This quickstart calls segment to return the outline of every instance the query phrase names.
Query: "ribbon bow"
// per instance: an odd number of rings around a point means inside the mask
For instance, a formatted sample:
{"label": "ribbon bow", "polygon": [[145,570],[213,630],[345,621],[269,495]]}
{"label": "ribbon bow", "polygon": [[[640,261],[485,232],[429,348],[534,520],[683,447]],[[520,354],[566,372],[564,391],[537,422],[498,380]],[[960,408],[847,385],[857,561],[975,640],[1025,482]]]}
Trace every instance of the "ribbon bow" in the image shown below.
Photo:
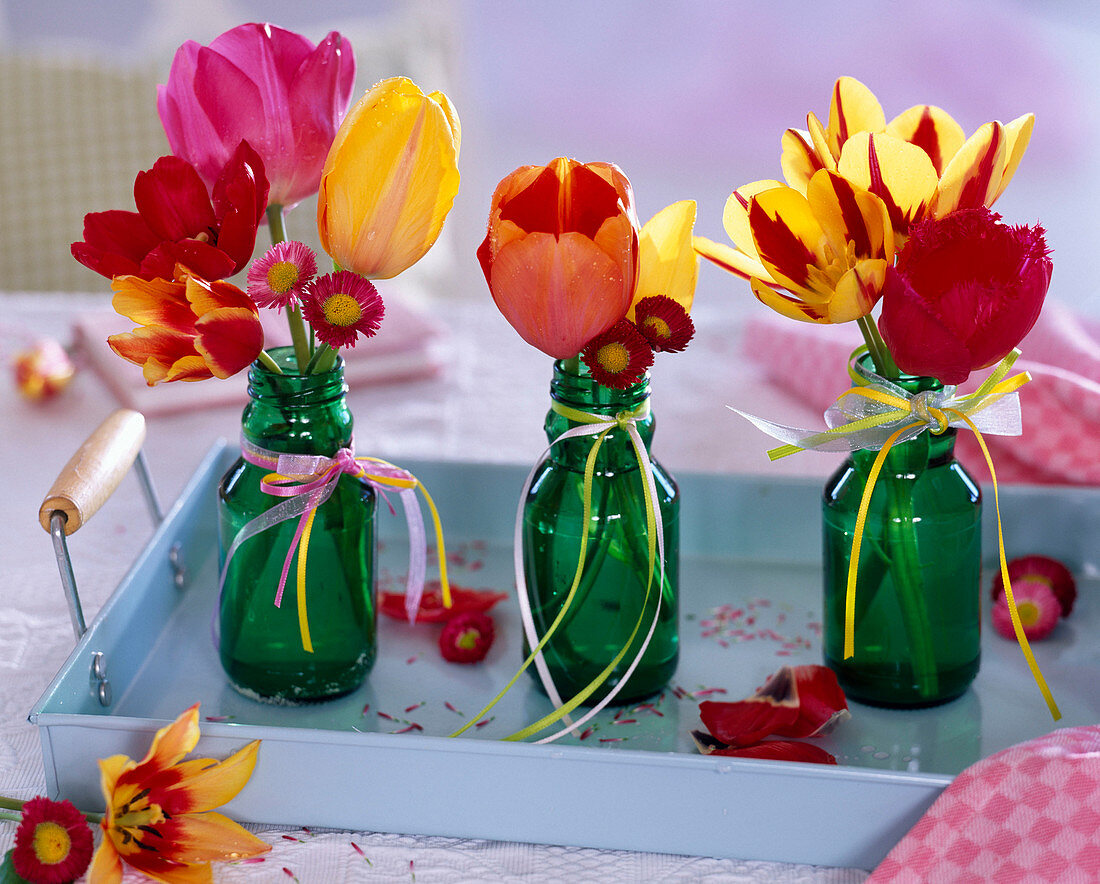
{"label": "ribbon bow", "polygon": [[998,364],[988,378],[971,394],[959,396],[954,385],[912,394],[861,364],[858,358],[868,349],[863,345],[854,351],[848,369],[856,386],[842,393],[824,415],[829,430],[814,431],[785,426],[731,408],[769,435],[788,444],[767,451],[772,460],[808,449],[827,451],[878,450],[878,454],[870,468],[857,516],[848,570],[845,609],[844,659],[854,656],[855,604],[856,580],[862,539],[871,497],[885,458],[893,445],[915,438],[927,430],[938,436],[951,427],[969,428],[974,434],[990,471],[996,511],[1000,570],[1015,635],[1032,675],[1055,721],[1062,717],[1030,648],[1016,606],[1007,567],[996,473],[983,434],[1019,435],[1023,432],[1018,390],[1032,379],[1027,371],[1008,377],[1021,351],[1013,350]]}
{"label": "ribbon bow", "polygon": [[[519,498],[514,531],[514,569],[523,626],[531,652],[503,689],[463,727],[450,735],[457,737],[482,718],[511,688],[532,662],[555,710],[505,739],[511,741],[522,740],[564,718],[568,726],[536,742],[549,743],[581,726],[608,705],[625,685],[641,661],[659,621],[663,592],[659,592],[652,621],[641,645],[626,671],[609,693],[576,721],[569,718],[570,713],[603,685],[621,661],[643,625],[644,612],[651,592],[654,566],[660,557],[660,583],[663,589],[665,566],[664,530],[652,463],[636,425],[651,413],[648,399],[632,410],[624,411],[611,417],[582,411],[552,400],[550,410],[580,425],[565,431],[548,445],[526,478]],[[646,592],[639,617],[627,641],[607,666],[587,685],[567,702],[563,702],[541,652],[561,623],[574,600],[583,575],[591,512],[592,488],[598,452],[607,436],[617,429],[627,432],[640,467],[647,523],[648,565]],[[583,511],[578,564],[570,588],[556,617],[542,637],[538,636],[528,597],[522,551],[523,507],[536,473],[544,458],[554,446],[568,439],[588,436],[595,439],[586,459],[583,489]]]}
{"label": "ribbon bow", "polygon": [[271,470],[261,481],[261,488],[265,493],[285,499],[243,526],[234,538],[227,552],[220,579],[223,584],[232,555],[246,540],[286,520],[300,516],[296,531],[286,554],[274,600],[275,607],[280,607],[292,557],[297,550],[297,599],[299,626],[303,650],[313,653],[306,608],[306,570],[310,533],[317,510],[333,493],[342,475],[350,475],[369,485],[385,499],[387,490],[397,490],[402,503],[409,532],[410,554],[405,597],[406,612],[410,622],[414,621],[422,598],[426,568],[427,540],[416,489],[423,494],[431,513],[439,552],[441,586],[445,606],[450,607],[451,602],[441,521],[433,501],[423,484],[409,472],[381,459],[355,455],[352,447],[341,448],[331,457],[314,455],[282,454],[263,449],[241,436],[242,457],[252,465]]}

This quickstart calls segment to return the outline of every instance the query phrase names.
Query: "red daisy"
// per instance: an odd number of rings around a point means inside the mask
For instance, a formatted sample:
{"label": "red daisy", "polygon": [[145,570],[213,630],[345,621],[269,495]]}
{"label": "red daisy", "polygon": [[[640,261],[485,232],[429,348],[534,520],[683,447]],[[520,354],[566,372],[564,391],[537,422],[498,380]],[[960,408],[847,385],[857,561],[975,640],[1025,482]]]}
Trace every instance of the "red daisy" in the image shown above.
{"label": "red daisy", "polygon": [[[1014,599],[1025,636],[1030,640],[1042,640],[1053,630],[1061,616],[1061,608],[1059,600],[1049,583],[1041,579],[1030,577],[1023,577],[1012,582]],[[1015,640],[1015,632],[1006,598],[1001,595],[992,610],[992,622],[997,631],[1006,638]]]}
{"label": "red daisy", "polygon": [[338,271],[318,278],[302,294],[302,311],[304,319],[312,325],[318,339],[335,349],[343,346],[354,347],[359,335],[369,338],[376,333],[384,315],[384,305],[374,285],[369,281],[349,271]]}
{"label": "red daisy", "polygon": [[653,362],[653,353],[649,344],[633,323],[623,319],[601,334],[590,340],[580,354],[595,381],[605,386],[617,389],[626,389],[638,381]]}
{"label": "red daisy", "polygon": [[463,663],[473,663],[481,661],[487,654],[494,640],[494,623],[489,615],[478,612],[469,611],[453,617],[447,621],[440,635],[439,644],[442,655],[448,662]]}
{"label": "red daisy", "polygon": [[296,306],[303,290],[315,277],[317,270],[316,258],[312,250],[301,242],[290,241],[274,244],[264,255],[253,262],[249,269],[247,277],[247,291],[258,306],[279,308]]}
{"label": "red daisy", "polygon": [[680,303],[669,297],[661,295],[643,298],[635,306],[635,325],[654,350],[660,352],[682,352],[693,338],[695,330],[689,314]]}
{"label": "red daisy", "polygon": [[82,875],[90,863],[93,850],[92,832],[85,817],[68,801],[53,801],[41,796],[30,800],[24,806],[22,820],[16,832],[12,861],[17,874],[33,884],[60,884],[73,881]]}
{"label": "red daisy", "polygon": [[[1048,556],[1038,555],[1024,555],[1008,561],[1007,568],[1010,580],[1014,587],[1018,580],[1028,578],[1047,583],[1059,601],[1062,616],[1068,616],[1072,611],[1077,594],[1076,583],[1070,570],[1061,562]],[[1004,589],[1001,573],[997,571],[992,586],[992,599],[996,601],[1003,597]]]}

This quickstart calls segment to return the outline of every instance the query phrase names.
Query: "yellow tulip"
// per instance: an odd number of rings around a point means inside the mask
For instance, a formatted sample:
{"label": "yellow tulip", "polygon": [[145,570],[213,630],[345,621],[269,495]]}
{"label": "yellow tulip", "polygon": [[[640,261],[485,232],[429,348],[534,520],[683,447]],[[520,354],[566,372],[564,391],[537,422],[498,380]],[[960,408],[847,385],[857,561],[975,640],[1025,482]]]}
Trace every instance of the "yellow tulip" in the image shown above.
{"label": "yellow tulip", "polygon": [[436,241],[459,187],[458,156],[461,137],[459,118],[444,93],[425,94],[412,81],[401,77],[384,80],[371,88],[349,113],[337,133],[322,173],[318,201],[318,226],[322,247],[341,267],[371,279],[390,279],[418,261]]}
{"label": "yellow tulip", "polygon": [[663,295],[677,301],[687,313],[691,312],[698,275],[698,257],[693,248],[693,231],[697,210],[696,201],[684,200],[673,204],[660,211],[643,226],[639,235],[639,275],[628,318],[634,321],[634,306],[644,298]]}

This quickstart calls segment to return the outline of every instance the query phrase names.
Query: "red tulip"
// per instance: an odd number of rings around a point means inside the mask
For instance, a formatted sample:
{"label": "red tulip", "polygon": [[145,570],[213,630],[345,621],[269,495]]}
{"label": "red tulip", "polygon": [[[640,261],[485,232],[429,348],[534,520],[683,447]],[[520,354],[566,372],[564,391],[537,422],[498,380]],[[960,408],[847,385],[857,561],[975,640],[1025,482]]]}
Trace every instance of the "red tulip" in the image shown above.
{"label": "red tulip", "polygon": [[118,210],[86,214],[84,222],[84,241],[72,243],[71,251],[76,260],[105,277],[134,276],[147,280],[174,278],[177,264],[206,279],[219,279],[233,275],[245,267],[253,254],[257,228],[266,207],[268,188],[262,161],[246,142],[240,142],[229,161],[221,168],[211,195],[194,167],[173,155],[160,158],[151,169],[137,174],[134,189],[137,212]]}
{"label": "red tulip", "polygon": [[356,71],[350,44],[334,30],[317,46],[303,36],[268,24],[243,24],[217,37],[208,48],[189,40],[177,50],[166,85],[158,86],[158,111],[173,152],[195,165],[200,175],[211,184],[240,140],[247,140],[262,157],[271,184],[270,203],[290,207],[317,191],[324,162],[349,103]]}
{"label": "red tulip", "polygon": [[1007,226],[985,207],[958,211],[938,219],[929,218],[916,226],[885,281],[879,329],[899,368],[908,374],[932,376],[947,384],[960,384],[975,370],[995,364],[1012,351],[1033,326],[1040,313],[1053,269],[1041,226]]}
{"label": "red tulip", "polygon": [[115,279],[113,305],[116,311],[140,325],[133,332],[109,336],[108,343],[119,356],[142,367],[147,384],[153,386],[162,381],[197,381],[213,377],[226,378],[242,370],[258,357],[263,345],[263,331],[256,306],[243,291],[226,282],[210,282],[188,275],[179,281],[143,280],[135,276],[122,276]]}
{"label": "red tulip", "polygon": [[477,253],[496,306],[526,341],[556,359],[574,358],[589,341],[625,317],[635,291],[639,250],[638,229],[630,183],[616,166],[605,163],[583,163],[559,157],[546,166],[522,166],[500,182],[493,196],[487,234]]}

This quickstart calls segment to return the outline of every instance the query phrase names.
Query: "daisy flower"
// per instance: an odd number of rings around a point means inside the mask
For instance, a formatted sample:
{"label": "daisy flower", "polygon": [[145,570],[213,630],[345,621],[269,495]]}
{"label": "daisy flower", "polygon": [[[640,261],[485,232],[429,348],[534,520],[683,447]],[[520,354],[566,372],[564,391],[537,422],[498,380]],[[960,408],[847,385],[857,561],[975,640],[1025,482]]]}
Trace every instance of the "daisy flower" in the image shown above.
{"label": "daisy flower", "polygon": [[635,306],[635,325],[654,350],[660,352],[682,352],[694,336],[694,326],[689,314],[680,303],[669,297],[661,295],[642,298]]}
{"label": "daisy flower", "polygon": [[623,319],[601,334],[590,340],[580,354],[592,376],[598,383],[611,388],[624,389],[637,382],[653,362],[653,353],[649,344],[633,323]]}
{"label": "daisy flower", "polygon": [[494,624],[492,618],[482,612],[468,611],[451,618],[446,624],[439,637],[439,644],[442,656],[449,662],[462,663],[477,663],[486,656],[493,642],[494,636]]}
{"label": "daisy flower", "polygon": [[317,270],[315,255],[305,244],[295,241],[274,244],[263,256],[252,263],[247,275],[247,291],[258,306],[279,308],[296,306],[304,289],[315,277]]}
{"label": "daisy flower", "polygon": [[32,799],[23,806],[21,822],[16,832],[12,863],[19,876],[33,884],[60,884],[73,881],[82,875],[89,864],[93,850],[92,832],[85,817],[68,801],[53,801],[41,796]]}
{"label": "daisy flower", "polygon": [[[1040,579],[1025,577],[1013,582],[1013,595],[1025,636],[1030,640],[1039,640],[1045,638],[1055,627],[1061,615],[1061,607],[1058,599],[1049,583]],[[1015,639],[1015,634],[1007,601],[1002,595],[992,609],[992,622],[997,631],[1006,638]]]}
{"label": "daisy flower", "polygon": [[374,285],[369,281],[349,271],[338,271],[318,278],[303,294],[302,311],[304,319],[312,325],[318,339],[335,349],[345,346],[354,347],[358,336],[371,337],[376,333],[384,315],[384,305]]}

